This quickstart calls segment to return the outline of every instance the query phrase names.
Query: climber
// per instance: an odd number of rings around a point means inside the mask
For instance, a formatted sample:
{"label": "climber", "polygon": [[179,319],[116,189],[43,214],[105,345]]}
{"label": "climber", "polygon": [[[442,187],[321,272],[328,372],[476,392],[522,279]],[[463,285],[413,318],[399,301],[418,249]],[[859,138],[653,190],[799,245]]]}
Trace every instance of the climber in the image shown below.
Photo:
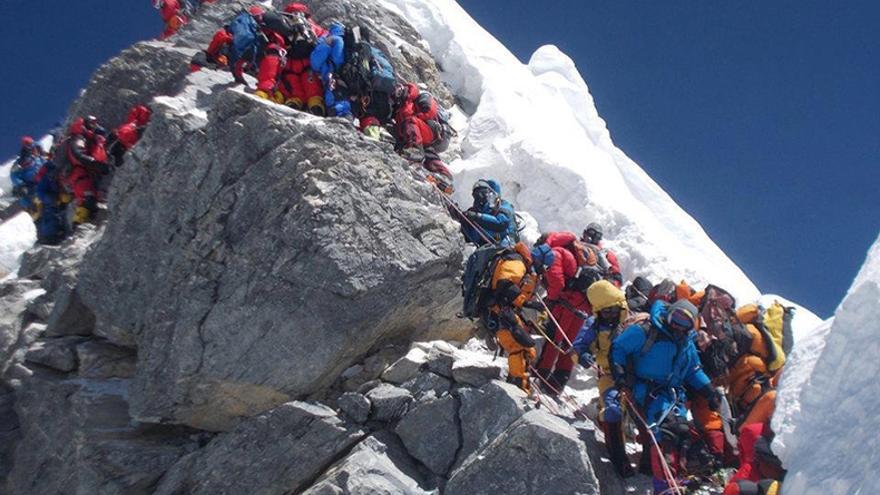
{"label": "climber", "polygon": [[76,118],[69,128],[69,132],[56,159],[66,160],[67,168],[66,185],[72,192],[76,206],[73,220],[73,224],[81,224],[87,222],[98,210],[98,201],[96,184],[102,175],[108,173],[109,169],[105,147],[105,139],[106,131],[98,125],[97,119],[93,116]]}
{"label": "climber", "polygon": [[519,235],[516,224],[516,215],[513,206],[507,201],[502,199],[500,195],[501,189],[499,183],[492,179],[479,179],[472,188],[473,205],[461,214],[453,210],[454,215],[461,224],[461,231],[467,242],[482,246],[488,242],[483,236],[487,237],[495,244],[499,246],[508,246],[517,243]]}
{"label": "climber", "polygon": [[599,401],[600,406],[599,420],[603,430],[610,460],[621,477],[631,477],[634,473],[626,453],[622,427],[622,406],[611,373],[609,358],[612,340],[621,332],[623,322],[627,320],[627,302],[623,292],[611,283],[603,280],[592,284],[586,292],[595,317],[583,327],[574,340],[571,358],[574,364],[579,363],[585,367],[597,366]]}
{"label": "climber", "polygon": [[580,241],[585,244],[587,248],[595,250],[596,254],[598,258],[597,265],[603,268],[603,277],[615,284],[619,288],[622,286],[623,280],[618,259],[614,252],[602,246],[603,234],[603,229],[601,225],[595,222],[591,222],[584,230]]}
{"label": "climber", "polygon": [[317,44],[310,56],[310,67],[319,74],[324,90],[324,101],[327,114],[331,116],[346,117],[351,116],[351,103],[346,96],[336,84],[337,72],[343,65],[345,61],[345,48],[344,37],[346,30],[341,23],[333,22],[326,33],[318,38]]}
{"label": "climber", "polygon": [[275,101],[286,105],[298,110],[307,110],[313,114],[322,116],[326,113],[323,94],[324,90],[320,77],[311,69],[310,57],[316,46],[319,37],[326,36],[327,30],[316,23],[312,18],[308,7],[300,3],[290,3],[285,7],[284,11],[294,28],[294,33],[288,41],[287,54],[287,61],[281,72],[279,85],[276,90]]}
{"label": "climber", "polygon": [[495,265],[490,285],[492,305],[481,316],[481,323],[494,335],[496,340],[508,355],[508,381],[515,384],[527,392],[530,392],[528,365],[536,358],[535,343],[528,331],[519,311],[524,307],[536,309],[540,307],[539,303],[532,300],[539,276],[544,272],[545,267],[553,263],[553,252],[546,246],[538,246],[530,251],[523,243],[519,242],[502,254]]}
{"label": "climber", "polygon": [[631,312],[638,313],[647,313],[650,309],[650,305],[648,302],[648,296],[653,285],[647,278],[638,276],[627,286],[625,291],[628,307]]}
{"label": "climber", "polygon": [[547,394],[554,395],[563,390],[570,376],[573,365],[572,360],[558,350],[557,346],[566,351],[566,347],[573,341],[588,318],[592,310],[587,296],[586,287],[574,287],[572,283],[578,274],[576,235],[570,232],[557,232],[544,235],[541,240],[551,248],[555,255],[555,263],[549,267],[544,281],[546,288],[546,303],[553,318],[547,320],[545,327],[548,337],[554,340],[556,345],[544,345],[536,371],[544,378]]}
{"label": "climber", "polygon": [[781,495],[781,481],[785,475],[781,462],[772,451],[770,445],[773,438],[773,433],[768,423],[753,423],[742,428],[740,436],[740,462],[739,467],[724,489],[724,495]]}
{"label": "climber", "polygon": [[134,146],[140,138],[145,130],[153,113],[147,105],[137,105],[130,110],[125,122],[121,125],[111,132],[107,148],[109,154],[113,157],[115,166],[118,167],[123,164],[123,155]]}
{"label": "climber", "polygon": [[154,0],[154,7],[159,10],[160,15],[166,27],[158,39],[164,40],[174,35],[181,27],[187,23],[188,19],[184,14],[179,0]]}
{"label": "climber", "polygon": [[38,174],[44,163],[41,149],[30,136],[24,136],[21,141],[21,148],[18,156],[13,163],[10,169],[10,177],[13,188],[12,193],[18,200],[18,205],[33,216],[37,216],[38,204],[35,200],[35,190]]}
{"label": "climber", "polygon": [[[669,416],[686,416],[686,409],[684,403],[685,389],[705,397],[712,410],[718,410],[720,403],[720,394],[711,386],[709,378],[702,370],[692,335],[698,315],[698,309],[687,301],[683,300],[670,304],[659,300],[651,306],[650,321],[629,326],[612,342],[610,365],[616,388],[642,411],[647,424],[659,442],[663,440],[659,426]],[[660,458],[656,448],[651,448],[651,460],[655,493],[661,493],[669,488],[660,466]]]}
{"label": "climber", "polygon": [[40,213],[35,222],[37,233],[37,242],[46,245],[56,245],[63,241],[68,234],[66,218],[66,207],[70,197],[65,193],[58,173],[58,169],[52,160],[48,160],[41,169],[37,177],[36,194],[40,203]]}

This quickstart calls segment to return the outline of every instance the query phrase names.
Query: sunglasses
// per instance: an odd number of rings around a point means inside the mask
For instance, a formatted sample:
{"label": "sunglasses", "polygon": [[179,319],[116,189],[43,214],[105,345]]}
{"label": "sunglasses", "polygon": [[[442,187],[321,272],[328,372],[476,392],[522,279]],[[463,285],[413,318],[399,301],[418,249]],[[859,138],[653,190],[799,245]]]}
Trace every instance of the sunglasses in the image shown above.
{"label": "sunglasses", "polygon": [[599,315],[604,318],[609,319],[619,317],[623,309],[618,306],[611,307],[605,308],[599,311]]}

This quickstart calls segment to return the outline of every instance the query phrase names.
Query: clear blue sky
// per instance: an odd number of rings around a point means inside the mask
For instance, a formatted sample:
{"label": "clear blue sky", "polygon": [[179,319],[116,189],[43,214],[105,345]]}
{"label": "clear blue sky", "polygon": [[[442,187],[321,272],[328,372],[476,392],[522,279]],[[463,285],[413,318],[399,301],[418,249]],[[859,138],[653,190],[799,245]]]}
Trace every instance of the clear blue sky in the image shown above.
{"label": "clear blue sky", "polygon": [[[555,43],[574,59],[588,83],[617,144],[648,171],[708,232],[765,292],[777,292],[806,305],[824,317],[829,316],[852,280],[880,226],[880,3],[867,0],[840,2],[823,1],[725,2],[587,1],[461,0],[462,6],[524,61],[540,44]],[[62,117],[74,97],[98,65],[133,42],[157,35],[163,26],[149,0],[41,0],[38,12],[32,0],[5,0],[0,3],[0,18],[9,20],[0,31],[0,46],[7,47],[6,69],[0,83],[3,104],[0,114],[0,145],[7,157],[15,153],[21,134],[41,134]]]}

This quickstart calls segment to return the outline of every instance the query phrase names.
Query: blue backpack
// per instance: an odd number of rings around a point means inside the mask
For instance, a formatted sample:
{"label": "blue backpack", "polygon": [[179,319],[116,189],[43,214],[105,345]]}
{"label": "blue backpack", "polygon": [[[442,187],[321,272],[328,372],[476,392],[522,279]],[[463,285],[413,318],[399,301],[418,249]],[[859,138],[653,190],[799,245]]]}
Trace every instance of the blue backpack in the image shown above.
{"label": "blue backpack", "polygon": [[258,46],[259,28],[254,17],[247,12],[242,12],[236,16],[234,20],[229,24],[228,29],[233,37],[232,48],[230,51],[230,66],[243,57],[247,56],[255,60],[258,50]]}

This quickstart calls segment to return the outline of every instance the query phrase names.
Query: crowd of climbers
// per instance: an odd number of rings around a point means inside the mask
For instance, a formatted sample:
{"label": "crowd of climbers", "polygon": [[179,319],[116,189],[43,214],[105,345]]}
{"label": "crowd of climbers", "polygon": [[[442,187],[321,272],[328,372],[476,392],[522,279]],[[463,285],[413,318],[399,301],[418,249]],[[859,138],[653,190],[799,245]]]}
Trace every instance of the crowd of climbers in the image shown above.
{"label": "crowd of climbers", "polygon": [[625,286],[617,256],[603,245],[603,227],[589,222],[580,237],[570,232],[544,233],[530,249],[521,241],[515,208],[502,198],[497,180],[479,180],[472,189],[473,205],[464,212],[447,199],[448,210],[460,223],[465,240],[477,246],[466,265],[462,283],[464,302],[462,315],[474,319],[508,355],[508,380],[532,395],[567,400],[564,388],[576,364],[596,371],[600,406],[597,421],[603,430],[610,459],[619,475],[627,478],[635,473],[625,450],[628,421],[636,427],[643,450],[637,470],[653,476],[655,494],[684,493],[687,487],[714,481],[721,468],[737,468],[724,490],[725,495],[777,495],[784,472],[769,447],[773,434],[769,426],[776,400],[775,388],[792,341],[790,326],[793,310],[776,303],[766,308],[753,304],[738,307],[730,293],[712,284],[697,292],[684,281],[677,284],[667,279],[655,285],[640,276]]}
{"label": "crowd of climbers", "polygon": [[[514,206],[502,198],[499,182],[487,178],[473,185],[473,205],[464,211],[443,194],[449,212],[460,224],[465,241],[476,246],[463,272],[463,316],[475,320],[508,355],[508,380],[533,396],[565,399],[565,387],[576,365],[594,370],[598,378],[600,423],[612,463],[623,478],[635,473],[625,450],[628,422],[635,425],[643,449],[637,470],[653,476],[655,494],[682,493],[683,487],[708,479],[720,467],[737,467],[724,495],[777,495],[784,472],[769,447],[777,384],[791,343],[791,309],[777,303],[767,308],[752,304],[738,307],[729,293],[713,284],[698,292],[684,282],[662,281],[656,285],[639,276],[626,285],[617,256],[603,245],[603,227],[589,222],[580,237],[570,232],[544,233],[531,248],[519,240],[520,226]],[[316,22],[305,5],[292,2],[279,12],[256,5],[238,14],[216,32],[209,46],[192,60],[192,70],[227,69],[243,85],[248,72],[258,79],[254,95],[313,115],[349,118],[370,138],[392,138],[399,153],[428,170],[428,179],[442,192],[451,193],[452,176],[439,157],[453,134],[445,108],[416,84],[398,81],[386,54],[371,44],[366,30],[333,22],[327,30]],[[23,138],[21,150],[10,172],[19,206],[33,215],[40,244],[58,244],[77,225],[91,220],[106,195],[108,182],[149,123],[151,112],[146,105],[136,105],[123,123],[109,133],[92,115],[75,119],[65,132],[56,134],[51,151],[44,150],[30,137]],[[167,25],[163,37],[175,34],[197,3],[166,0],[155,3]]]}
{"label": "crowd of climbers", "polygon": [[51,150],[45,150],[29,136],[22,137],[20,152],[9,171],[14,194],[21,209],[30,213],[36,226],[37,240],[40,244],[56,245],[65,239],[77,225],[90,221],[98,210],[98,204],[105,202],[110,180],[115,170],[123,165],[124,154],[136,144],[150,120],[151,111],[146,105],[137,105],[130,110],[127,119],[112,131],[108,131],[91,115],[74,119],[66,131],[55,132]]}

